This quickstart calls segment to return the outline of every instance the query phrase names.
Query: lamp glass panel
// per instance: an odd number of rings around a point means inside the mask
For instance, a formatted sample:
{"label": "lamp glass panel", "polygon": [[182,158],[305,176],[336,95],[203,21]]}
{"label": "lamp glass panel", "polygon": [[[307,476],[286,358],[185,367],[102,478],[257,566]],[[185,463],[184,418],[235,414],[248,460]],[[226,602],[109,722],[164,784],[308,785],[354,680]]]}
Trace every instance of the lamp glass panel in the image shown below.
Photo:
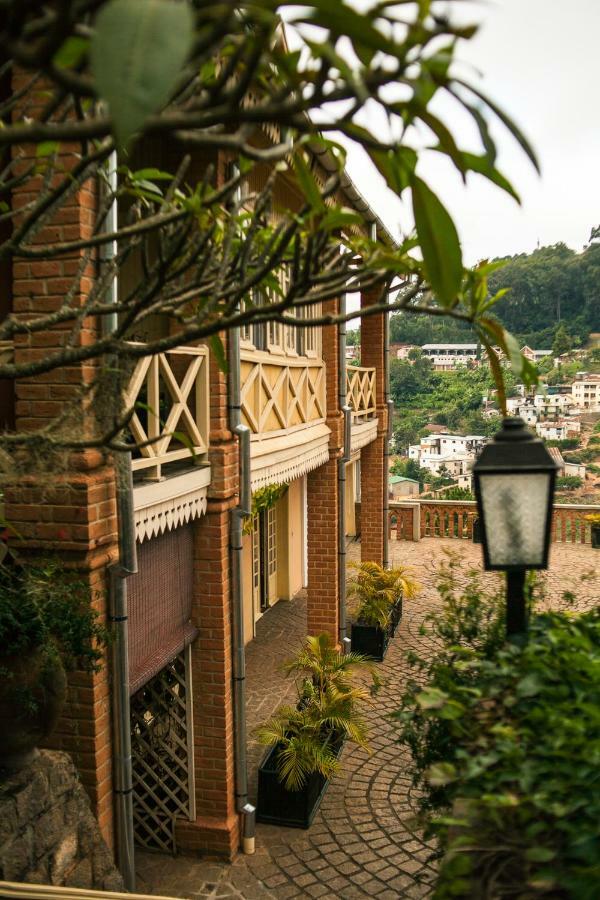
{"label": "lamp glass panel", "polygon": [[480,492],[483,511],[490,564],[494,566],[532,566],[541,565],[543,561],[550,474],[514,474],[481,474],[480,479]]}

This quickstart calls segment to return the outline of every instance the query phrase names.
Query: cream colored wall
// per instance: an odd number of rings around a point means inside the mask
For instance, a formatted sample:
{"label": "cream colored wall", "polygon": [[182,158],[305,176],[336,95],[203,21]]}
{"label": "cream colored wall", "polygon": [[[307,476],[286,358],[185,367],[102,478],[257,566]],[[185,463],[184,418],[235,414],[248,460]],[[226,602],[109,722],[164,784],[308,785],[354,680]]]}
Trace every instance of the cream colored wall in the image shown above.
{"label": "cream colored wall", "polygon": [[254,638],[254,623],[255,619],[254,606],[254,599],[252,593],[252,536],[244,534],[242,540],[242,579],[244,622],[244,632],[245,644]]}
{"label": "cream colored wall", "polygon": [[290,483],[288,490],[278,504],[277,510],[278,538],[278,592],[280,599],[290,600],[302,587],[302,561],[303,515],[302,488],[301,478]]}
{"label": "cream colored wall", "polygon": [[345,533],[349,536],[356,536],[355,511],[355,480],[356,466],[354,462],[350,462],[346,466],[345,499]]}

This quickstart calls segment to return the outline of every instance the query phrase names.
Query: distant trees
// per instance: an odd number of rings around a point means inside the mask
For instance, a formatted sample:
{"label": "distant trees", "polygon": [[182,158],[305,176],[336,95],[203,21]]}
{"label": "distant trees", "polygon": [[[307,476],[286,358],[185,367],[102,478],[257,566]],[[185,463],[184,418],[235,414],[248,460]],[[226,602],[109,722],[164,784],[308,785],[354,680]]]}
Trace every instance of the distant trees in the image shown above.
{"label": "distant trees", "polygon": [[[544,346],[551,346],[558,331],[563,328],[570,345],[559,352],[566,352],[574,343],[581,344],[590,332],[600,330],[600,226],[592,231],[590,243],[583,253],[576,253],[563,243],[537,249],[532,253],[503,258],[504,266],[490,274],[489,287],[491,294],[506,287],[510,289],[500,305],[495,307],[494,312],[498,320],[516,335],[522,344],[528,343],[538,349]],[[439,320],[428,317],[399,313],[391,316],[390,335],[393,341],[418,344],[431,343],[457,343],[474,342],[477,338],[469,323]],[[568,322],[568,335],[563,325]],[[561,347],[566,343],[562,336]]]}
{"label": "distant trees", "polygon": [[558,328],[555,334],[552,346],[552,353],[555,358],[569,351],[572,346],[572,341],[565,327],[564,323],[561,323]]}

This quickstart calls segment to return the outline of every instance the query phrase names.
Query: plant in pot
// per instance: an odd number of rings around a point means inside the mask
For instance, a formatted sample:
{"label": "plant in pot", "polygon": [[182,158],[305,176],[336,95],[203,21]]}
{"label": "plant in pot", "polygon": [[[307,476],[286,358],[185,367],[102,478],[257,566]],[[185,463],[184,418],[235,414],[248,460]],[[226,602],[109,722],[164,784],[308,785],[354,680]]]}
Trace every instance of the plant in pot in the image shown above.
{"label": "plant in pot", "polygon": [[360,712],[360,706],[379,685],[376,675],[371,671],[373,681],[371,690],[354,682],[358,668],[370,666],[366,659],[355,653],[341,654],[326,633],[315,637],[308,637],[296,657],[286,664],[286,673],[296,675],[298,704],[281,706],[275,715],[257,731],[259,741],[270,748],[260,764],[258,776],[257,820],[262,822],[304,828],[310,826],[330,779],[339,771],[339,758],[344,740],[348,739],[364,747],[366,743],[366,727]]}
{"label": "plant in pot", "polygon": [[354,601],[353,612],[354,619],[351,631],[351,643],[353,651],[364,654],[380,661],[384,658],[390,636],[394,633],[402,612],[402,597],[415,597],[419,587],[405,566],[387,570],[374,562],[366,561],[350,564],[357,572],[348,584],[348,596]]}
{"label": "plant in pot", "polygon": [[595,513],[584,516],[585,520],[591,524],[591,542],[592,548],[600,549],[600,513]]}
{"label": "plant in pot", "polygon": [[3,737],[0,747],[0,768],[17,769],[31,760],[39,743],[50,734],[56,724],[66,696],[66,669],[96,670],[99,666],[106,633],[90,603],[90,587],[53,561],[37,562],[34,566],[18,560],[6,552],[0,564],[0,720],[3,724]]}

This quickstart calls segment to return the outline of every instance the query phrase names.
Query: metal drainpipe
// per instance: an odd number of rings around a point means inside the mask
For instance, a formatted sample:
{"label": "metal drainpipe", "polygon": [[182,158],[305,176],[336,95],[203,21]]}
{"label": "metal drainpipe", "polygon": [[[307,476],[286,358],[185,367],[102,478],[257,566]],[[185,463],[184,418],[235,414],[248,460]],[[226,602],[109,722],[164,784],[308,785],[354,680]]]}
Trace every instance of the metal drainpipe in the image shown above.
{"label": "metal drainpipe", "polygon": [[118,863],[127,891],[135,891],[135,870],[132,797],[133,787],[130,718],[127,591],[126,579],[137,572],[136,540],[133,514],[134,510],[131,465],[131,454],[119,453],[116,458],[118,527],[119,539],[119,562],[110,568],[110,619],[112,623],[112,691],[114,735],[113,739],[114,783]]}
{"label": "metal drainpipe", "polygon": [[[115,458],[117,501],[119,561],[109,568],[109,620],[112,624],[111,679],[113,726],[113,774],[115,803],[117,858],[127,891],[135,891],[135,874],[132,795],[133,788],[130,725],[127,594],[126,580],[128,576],[137,572],[131,457],[130,453],[118,453]],[[117,188],[117,154],[114,150],[107,161],[109,188],[113,194]],[[117,203],[115,199],[110,205],[102,228],[110,233],[117,231]],[[116,312],[102,317],[101,330],[104,337],[112,334],[118,326],[118,316]],[[110,265],[117,252],[116,241],[112,241],[101,246],[101,260]],[[118,289],[116,274],[107,290],[107,300],[116,304]]]}
{"label": "metal drainpipe", "polygon": [[251,513],[250,429],[241,423],[240,372],[240,336],[239,327],[228,331],[228,418],[230,431],[239,437],[239,504],[230,512],[230,538],[233,624],[233,671],[236,807],[242,818],[243,852],[251,855],[255,850],[255,835],[256,809],[248,800],[247,756],[246,751],[246,698],[245,683],[246,675],[242,575],[242,551],[243,519]]}
{"label": "metal drainpipe", "polygon": [[387,570],[390,566],[389,553],[389,468],[390,446],[393,430],[393,418],[394,404],[390,396],[390,370],[389,329],[389,315],[386,311],[384,321],[384,400],[387,410],[388,420],[384,448],[384,497],[383,501],[384,533],[383,565]]}
{"label": "metal drainpipe", "polygon": [[[346,508],[346,464],[350,461],[351,453],[351,409],[347,402],[346,377],[346,338],[347,330],[346,321],[339,323],[338,334],[338,401],[340,409],[344,417],[344,440],[342,456],[338,460],[338,558],[339,580],[339,640],[344,653],[350,649],[350,641],[347,635],[346,606],[346,541],[345,530]],[[346,295],[340,298],[340,315],[346,315]]]}

